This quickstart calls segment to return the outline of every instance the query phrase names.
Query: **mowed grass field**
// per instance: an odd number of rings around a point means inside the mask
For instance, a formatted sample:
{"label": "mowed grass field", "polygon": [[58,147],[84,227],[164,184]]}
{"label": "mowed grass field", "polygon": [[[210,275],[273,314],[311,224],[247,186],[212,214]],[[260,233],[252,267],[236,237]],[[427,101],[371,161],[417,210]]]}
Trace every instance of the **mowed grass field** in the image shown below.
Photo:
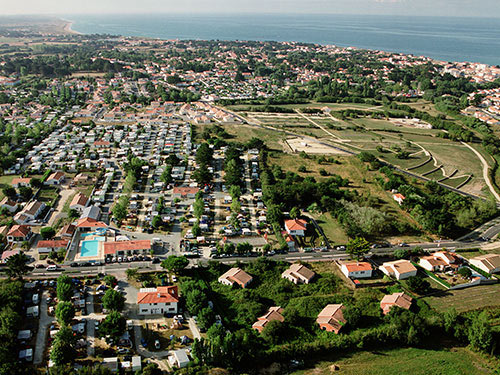
{"label": "mowed grass field", "polygon": [[495,307],[500,306],[500,284],[494,284],[492,285],[485,285],[468,288],[460,290],[450,290],[434,296],[425,297],[424,300],[433,308],[439,311],[445,311],[451,308],[455,308],[459,312],[474,310],[486,307]]}
{"label": "mowed grass field", "polygon": [[[409,348],[395,350],[376,352],[359,352],[348,357],[339,359],[334,362],[320,362],[315,368],[293,372],[292,375],[328,375],[332,374],[345,375],[461,375],[491,375],[499,363],[493,359],[488,359],[465,348],[456,348],[436,350]],[[338,370],[333,371],[332,365],[336,365]]]}

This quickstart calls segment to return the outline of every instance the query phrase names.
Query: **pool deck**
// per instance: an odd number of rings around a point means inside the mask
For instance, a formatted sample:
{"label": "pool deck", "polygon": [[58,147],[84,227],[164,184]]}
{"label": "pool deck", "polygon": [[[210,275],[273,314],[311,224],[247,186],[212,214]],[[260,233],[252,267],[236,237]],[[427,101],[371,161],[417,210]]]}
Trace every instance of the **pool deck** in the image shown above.
{"label": "pool deck", "polygon": [[[74,259],[75,262],[83,262],[83,261],[87,262],[104,261],[104,253],[103,244],[106,240],[106,237],[101,234],[96,234],[94,235],[86,236],[81,238],[77,252]],[[86,241],[92,241],[94,240],[98,240],[97,249],[97,254],[90,256],[82,256],[81,251],[82,243]]]}

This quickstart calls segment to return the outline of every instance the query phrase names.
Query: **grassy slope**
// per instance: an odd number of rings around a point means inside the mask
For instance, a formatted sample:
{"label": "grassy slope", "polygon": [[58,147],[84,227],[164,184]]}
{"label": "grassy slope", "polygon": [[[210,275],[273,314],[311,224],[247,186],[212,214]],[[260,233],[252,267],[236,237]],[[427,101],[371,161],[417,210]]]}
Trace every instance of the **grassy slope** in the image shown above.
{"label": "grassy slope", "polygon": [[418,375],[459,375],[463,374],[474,375],[491,374],[494,365],[475,353],[463,348],[453,348],[449,350],[431,350],[410,348],[379,352],[361,352],[334,362],[321,362],[316,368],[298,371],[293,375],[324,375],[333,373],[330,367],[334,363],[339,369],[334,374],[345,375],[401,375],[405,374]]}

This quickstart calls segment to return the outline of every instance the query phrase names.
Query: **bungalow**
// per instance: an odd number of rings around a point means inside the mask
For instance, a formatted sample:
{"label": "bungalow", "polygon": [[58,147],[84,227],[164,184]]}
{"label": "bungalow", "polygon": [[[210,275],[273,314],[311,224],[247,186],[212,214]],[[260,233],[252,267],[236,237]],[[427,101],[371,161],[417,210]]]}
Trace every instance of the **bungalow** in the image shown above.
{"label": "bungalow", "polygon": [[197,193],[200,189],[196,187],[188,187],[182,186],[180,187],[174,187],[173,192],[173,197],[176,198],[195,198],[195,197]]}
{"label": "bungalow", "polygon": [[307,225],[307,221],[300,219],[293,219],[291,220],[286,220],[285,223],[285,228],[288,234],[293,235],[300,236],[304,236]]}
{"label": "bungalow", "polygon": [[316,321],[320,328],[329,332],[333,332],[338,333],[342,327],[347,322],[343,315],[343,310],[346,308],[341,304],[328,304],[318,315]]}
{"label": "bungalow", "polygon": [[20,250],[6,250],[5,252],[4,250],[1,256],[1,262],[5,264],[10,257],[14,255],[20,254]]}
{"label": "bungalow", "polygon": [[286,279],[296,284],[302,283],[306,284],[310,283],[313,278],[315,277],[315,273],[303,265],[298,263],[296,263],[291,265],[289,269],[286,270],[282,273],[281,277]]}
{"label": "bungalow", "polygon": [[187,366],[190,362],[189,358],[185,349],[177,349],[179,350],[170,351],[170,355],[168,360],[171,366],[175,366],[179,368],[183,368]]}
{"label": "bungalow", "polygon": [[63,226],[57,234],[60,237],[67,237],[71,238],[74,234],[76,230],[76,227],[72,224],[65,224],[67,225]]}
{"label": "bungalow", "polygon": [[82,213],[85,208],[88,204],[89,200],[86,196],[81,193],[77,193],[73,198],[71,202],[69,207],[72,209]]}
{"label": "bungalow", "polygon": [[443,259],[436,257],[432,256],[427,256],[419,258],[419,265],[423,268],[427,270],[432,272],[437,271],[443,271],[447,264]]}
{"label": "bungalow", "polygon": [[76,223],[76,227],[78,231],[83,232],[91,230],[94,230],[98,228],[107,228],[108,226],[103,222],[91,218],[85,217],[87,218],[82,218],[77,221]]}
{"label": "bungalow", "polygon": [[487,254],[485,255],[481,255],[470,259],[469,262],[473,265],[485,272],[491,274],[495,273],[500,272],[500,255],[496,254]]}
{"label": "bungalow", "polygon": [[68,246],[69,242],[69,240],[40,240],[42,241],[38,241],[37,248],[38,253],[41,254],[46,254],[51,252],[54,251],[56,252],[60,250],[66,250]]}
{"label": "bungalow", "polygon": [[380,306],[382,310],[384,315],[388,314],[393,306],[397,306],[404,309],[410,309],[413,299],[409,296],[402,292],[398,293],[394,293],[390,295],[385,295],[381,301]]}
{"label": "bungalow", "polygon": [[25,224],[38,218],[45,208],[45,203],[36,201],[32,201],[25,206],[22,211],[21,211],[14,216],[14,221],[18,224]]}
{"label": "bungalow", "polygon": [[236,283],[242,288],[246,288],[250,284],[253,279],[249,274],[239,268],[232,268],[218,278],[218,282],[219,282],[225,285],[231,286]]}
{"label": "bungalow", "polygon": [[137,296],[137,303],[139,306],[139,314],[141,315],[164,314],[162,313],[176,314],[178,310],[178,305],[179,299],[177,286],[163,286],[165,287],[147,288],[141,288]]}
{"label": "bungalow", "polygon": [[89,175],[81,173],[74,177],[73,182],[76,185],[89,185],[93,183],[93,180]]}
{"label": "bungalow", "polygon": [[52,173],[45,182],[46,185],[59,185],[63,183],[65,179],[65,176],[63,172],[58,171],[53,173]]}
{"label": "bungalow", "polygon": [[4,208],[8,210],[10,213],[14,213],[18,208],[18,204],[7,197],[3,197],[5,198],[0,202],[0,208]]}
{"label": "bungalow", "polygon": [[100,218],[101,212],[100,208],[94,205],[90,206],[88,206],[83,209],[82,212],[80,219],[88,218],[90,219],[97,220]]}
{"label": "bungalow", "polygon": [[416,276],[417,272],[417,268],[408,260],[398,260],[396,261],[382,263],[384,264],[378,268],[383,272],[383,273],[398,280],[406,279],[412,276]]}
{"label": "bungalow", "polygon": [[341,270],[344,275],[348,278],[368,278],[372,276],[372,267],[370,263],[366,262],[342,262],[341,265]]}
{"label": "bungalow", "polygon": [[284,318],[282,314],[284,310],[283,308],[276,306],[269,308],[268,312],[264,315],[258,318],[258,319],[252,326],[252,328],[256,330],[260,333],[264,330],[265,326],[271,321],[277,320],[278,321],[283,322]]}
{"label": "bungalow", "polygon": [[29,241],[33,234],[30,227],[25,225],[14,225],[9,231],[7,234],[7,240],[9,243],[16,244],[21,243],[25,241]]}
{"label": "bungalow", "polygon": [[103,244],[104,256],[128,256],[136,254],[147,254],[151,249],[151,240],[131,240],[129,241],[118,241],[104,242]]}
{"label": "bungalow", "polygon": [[405,196],[401,195],[403,194],[397,193],[395,194],[393,194],[393,199],[400,205],[402,205],[404,200],[405,200]]}
{"label": "bungalow", "polygon": [[15,188],[24,187],[28,187],[30,186],[31,178],[14,178],[12,181],[12,186]]}

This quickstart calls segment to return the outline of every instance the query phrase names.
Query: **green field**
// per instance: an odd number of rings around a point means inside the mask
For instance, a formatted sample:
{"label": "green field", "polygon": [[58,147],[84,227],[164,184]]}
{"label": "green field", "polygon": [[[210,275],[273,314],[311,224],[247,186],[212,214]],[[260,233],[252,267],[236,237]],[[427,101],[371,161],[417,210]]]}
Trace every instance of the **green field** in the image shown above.
{"label": "green field", "polygon": [[[350,375],[403,375],[407,374],[416,375],[482,375],[492,374],[498,363],[493,359],[488,359],[465,348],[455,348],[439,350],[434,350],[410,348],[376,352],[362,352],[356,353],[351,356],[333,361],[320,362],[314,369],[295,371],[293,375],[325,375],[329,374]],[[336,365],[338,369],[332,372],[332,365]]]}
{"label": "green field", "polygon": [[0,199],[1,201],[4,197],[3,188],[10,186],[11,186],[12,180],[15,178],[20,177],[17,175],[7,175],[3,176],[0,176]]}
{"label": "green field", "polygon": [[453,307],[459,312],[468,311],[488,307],[493,307],[500,306],[500,284],[493,284],[473,287],[460,290],[449,290],[437,295],[424,298],[425,301],[433,308],[439,311],[445,311]]}

